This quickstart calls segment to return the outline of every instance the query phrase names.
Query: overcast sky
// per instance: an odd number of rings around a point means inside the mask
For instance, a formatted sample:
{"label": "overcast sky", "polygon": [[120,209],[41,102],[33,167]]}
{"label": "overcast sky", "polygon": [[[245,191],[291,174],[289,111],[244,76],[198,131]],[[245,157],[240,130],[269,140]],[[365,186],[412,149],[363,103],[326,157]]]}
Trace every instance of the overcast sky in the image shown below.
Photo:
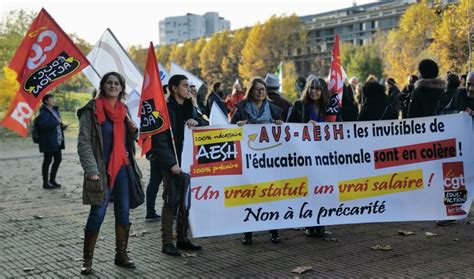
{"label": "overcast sky", "polygon": [[[134,44],[139,44],[146,46],[150,41],[159,44],[158,22],[166,17],[183,15],[187,13],[202,14],[208,11],[218,12],[220,16],[231,21],[231,29],[236,29],[264,21],[274,14],[279,15],[285,14],[290,15],[294,13],[299,16],[319,13],[342,8],[349,7],[353,4],[353,0],[335,0],[327,1],[305,0],[200,0],[171,0],[167,1],[159,0],[136,0],[132,1],[116,0],[84,0],[80,1],[72,0],[0,0],[0,11],[2,15],[6,12],[16,9],[27,9],[38,13],[42,6],[47,10],[63,29],[66,33],[75,33],[90,43],[95,44],[106,28],[110,28],[125,47]],[[356,4],[364,4],[376,1],[360,0]]]}

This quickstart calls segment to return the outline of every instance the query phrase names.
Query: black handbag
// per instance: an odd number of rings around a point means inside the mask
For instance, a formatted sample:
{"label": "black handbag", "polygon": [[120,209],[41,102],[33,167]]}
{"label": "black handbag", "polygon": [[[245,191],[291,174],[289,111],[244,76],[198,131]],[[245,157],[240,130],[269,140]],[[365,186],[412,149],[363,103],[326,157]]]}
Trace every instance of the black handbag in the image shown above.
{"label": "black handbag", "polygon": [[164,187],[163,196],[164,202],[164,206],[167,207],[176,208],[180,205],[184,206],[184,211],[189,211],[191,204],[190,178],[190,177],[189,174],[183,172],[177,175],[171,174],[163,177],[167,180],[164,182],[171,185],[168,187]]}
{"label": "black handbag", "polygon": [[144,203],[145,197],[143,186],[141,179],[141,175],[137,173],[132,165],[132,164],[127,165],[127,166],[129,185],[129,198],[130,208],[133,209],[137,208],[139,206]]}

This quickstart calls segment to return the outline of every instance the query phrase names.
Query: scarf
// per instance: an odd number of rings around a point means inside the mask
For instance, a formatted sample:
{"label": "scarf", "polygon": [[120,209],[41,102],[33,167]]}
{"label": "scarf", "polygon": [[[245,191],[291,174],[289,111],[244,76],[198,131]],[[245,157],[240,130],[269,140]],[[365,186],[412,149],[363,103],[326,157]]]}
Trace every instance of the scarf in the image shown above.
{"label": "scarf", "polygon": [[272,118],[270,109],[270,105],[266,99],[261,106],[262,107],[258,108],[257,107],[254,102],[250,101],[246,102],[245,107],[245,111],[247,112],[248,116],[248,120],[250,124],[259,124],[270,123],[272,122]]}
{"label": "scarf", "polygon": [[318,106],[316,110],[315,107],[310,103],[308,103],[307,106],[307,108],[310,113],[310,120],[313,120],[319,123],[324,122],[324,118],[322,114],[321,113],[319,106]]}
{"label": "scarf", "polygon": [[115,179],[122,165],[128,165],[129,163],[124,141],[125,135],[125,129],[124,122],[126,115],[126,109],[124,104],[119,101],[116,102],[115,109],[105,98],[98,98],[96,101],[96,109],[95,113],[98,123],[102,125],[105,121],[106,117],[113,123],[113,144],[112,151],[107,168],[107,173],[110,178],[109,182],[109,187],[112,188],[115,182]]}

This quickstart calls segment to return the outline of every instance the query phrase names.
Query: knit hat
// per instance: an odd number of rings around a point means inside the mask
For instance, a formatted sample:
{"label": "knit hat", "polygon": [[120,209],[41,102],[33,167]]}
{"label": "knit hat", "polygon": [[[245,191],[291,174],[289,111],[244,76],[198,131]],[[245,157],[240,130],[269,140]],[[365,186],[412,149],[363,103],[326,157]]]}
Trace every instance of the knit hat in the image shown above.
{"label": "knit hat", "polygon": [[438,66],[436,62],[430,59],[425,59],[421,61],[420,62],[418,66],[418,70],[422,79],[430,79],[435,78],[438,76],[439,70]]}
{"label": "knit hat", "polygon": [[279,79],[276,75],[271,73],[267,73],[267,74],[264,81],[267,85],[267,87],[272,88],[278,88],[280,87],[280,83]]}

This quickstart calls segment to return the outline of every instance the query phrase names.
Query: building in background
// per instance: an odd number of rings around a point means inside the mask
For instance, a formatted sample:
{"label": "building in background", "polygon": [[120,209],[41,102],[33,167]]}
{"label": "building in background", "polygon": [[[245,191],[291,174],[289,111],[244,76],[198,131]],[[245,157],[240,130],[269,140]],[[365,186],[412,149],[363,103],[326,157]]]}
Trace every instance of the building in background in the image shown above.
{"label": "building in background", "polygon": [[223,18],[216,12],[208,12],[203,15],[198,15],[189,13],[184,16],[167,17],[159,22],[159,30],[160,44],[171,44],[178,43],[202,37],[207,37],[217,32],[225,30],[230,30],[230,21]]}
{"label": "building in background", "polygon": [[[352,7],[337,10],[323,13],[299,17],[307,34],[307,43],[305,48],[298,46],[288,46],[286,58],[295,62],[297,72],[304,75],[310,72],[321,75],[327,75],[329,70],[330,58],[331,53],[336,34],[338,34],[342,43],[349,43],[359,46],[370,43],[374,38],[378,32],[387,32],[393,29],[398,28],[400,19],[410,5],[419,2],[416,0],[381,0],[383,1],[356,6],[355,1]],[[460,2],[458,0],[431,0],[430,3],[436,2],[437,5],[443,5]]]}

